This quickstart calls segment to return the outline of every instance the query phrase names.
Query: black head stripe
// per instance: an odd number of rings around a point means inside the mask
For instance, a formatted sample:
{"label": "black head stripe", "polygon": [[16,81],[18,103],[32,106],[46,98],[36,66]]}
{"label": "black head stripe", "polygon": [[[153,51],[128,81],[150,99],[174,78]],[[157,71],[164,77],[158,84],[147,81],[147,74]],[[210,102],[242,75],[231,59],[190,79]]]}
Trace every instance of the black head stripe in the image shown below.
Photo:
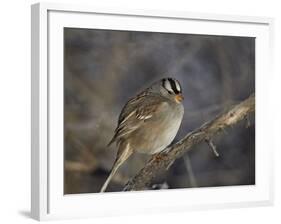
{"label": "black head stripe", "polygon": [[164,79],[166,78],[162,79],[162,87],[166,88],[165,87],[165,83],[166,79]]}
{"label": "black head stripe", "polygon": [[170,83],[171,87],[175,94],[178,94],[182,91],[178,89],[177,90],[177,86],[175,82],[177,82],[177,81],[171,78],[168,78],[168,80]]}

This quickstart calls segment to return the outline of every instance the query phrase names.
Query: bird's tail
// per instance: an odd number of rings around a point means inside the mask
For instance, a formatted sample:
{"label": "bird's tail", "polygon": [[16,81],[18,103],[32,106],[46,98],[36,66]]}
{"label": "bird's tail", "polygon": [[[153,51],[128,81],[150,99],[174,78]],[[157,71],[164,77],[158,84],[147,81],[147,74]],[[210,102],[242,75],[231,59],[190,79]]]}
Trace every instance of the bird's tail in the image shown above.
{"label": "bird's tail", "polygon": [[129,144],[126,144],[126,146],[118,149],[117,157],[114,163],[109,175],[106,180],[101,189],[100,192],[105,192],[106,189],[109,183],[114,175],[118,169],[132,153],[132,149],[131,151]]}
{"label": "bird's tail", "polygon": [[119,164],[115,162],[111,171],[110,172],[110,173],[102,187],[100,191],[101,192],[105,192],[106,189],[110,181],[116,172],[119,167],[120,167],[121,163],[119,163]]}

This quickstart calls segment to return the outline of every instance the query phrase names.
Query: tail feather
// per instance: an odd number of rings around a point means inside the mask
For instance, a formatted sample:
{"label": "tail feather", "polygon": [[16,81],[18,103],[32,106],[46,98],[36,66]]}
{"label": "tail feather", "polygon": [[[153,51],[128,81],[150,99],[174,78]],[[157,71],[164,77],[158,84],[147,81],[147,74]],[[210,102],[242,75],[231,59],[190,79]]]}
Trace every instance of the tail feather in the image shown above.
{"label": "tail feather", "polygon": [[132,153],[132,151],[129,144],[126,144],[126,146],[122,148],[123,144],[121,144],[118,151],[116,160],[115,161],[109,175],[106,180],[101,189],[100,192],[105,192],[106,189],[112,178],[118,169],[127,159]]}
{"label": "tail feather", "polygon": [[108,148],[114,141],[115,143],[115,137],[116,139],[115,134],[113,137],[107,145]]}
{"label": "tail feather", "polygon": [[121,164],[122,163],[117,164],[119,163],[115,163],[113,166],[113,167],[110,173],[102,187],[100,191],[101,192],[105,192],[106,189],[109,183],[114,175]]}

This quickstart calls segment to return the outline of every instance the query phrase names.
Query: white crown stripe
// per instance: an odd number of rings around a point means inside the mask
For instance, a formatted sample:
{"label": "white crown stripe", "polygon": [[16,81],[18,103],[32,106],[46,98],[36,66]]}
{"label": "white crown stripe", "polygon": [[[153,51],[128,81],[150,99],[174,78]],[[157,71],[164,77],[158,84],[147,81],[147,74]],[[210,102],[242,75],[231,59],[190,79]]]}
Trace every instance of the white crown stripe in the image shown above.
{"label": "white crown stripe", "polygon": [[173,92],[174,92],[169,81],[167,80],[165,80],[164,85],[166,86],[164,86],[168,91]]}
{"label": "white crown stripe", "polygon": [[181,88],[178,82],[178,81],[175,80],[176,88],[179,92],[181,92]]}

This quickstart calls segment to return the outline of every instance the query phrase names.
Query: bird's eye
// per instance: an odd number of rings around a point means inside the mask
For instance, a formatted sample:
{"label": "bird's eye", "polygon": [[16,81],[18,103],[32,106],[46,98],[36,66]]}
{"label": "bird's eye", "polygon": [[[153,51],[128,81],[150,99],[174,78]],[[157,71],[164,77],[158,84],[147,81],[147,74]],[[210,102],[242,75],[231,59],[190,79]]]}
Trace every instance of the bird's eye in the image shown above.
{"label": "bird's eye", "polygon": [[169,94],[172,94],[172,91],[167,90]]}

